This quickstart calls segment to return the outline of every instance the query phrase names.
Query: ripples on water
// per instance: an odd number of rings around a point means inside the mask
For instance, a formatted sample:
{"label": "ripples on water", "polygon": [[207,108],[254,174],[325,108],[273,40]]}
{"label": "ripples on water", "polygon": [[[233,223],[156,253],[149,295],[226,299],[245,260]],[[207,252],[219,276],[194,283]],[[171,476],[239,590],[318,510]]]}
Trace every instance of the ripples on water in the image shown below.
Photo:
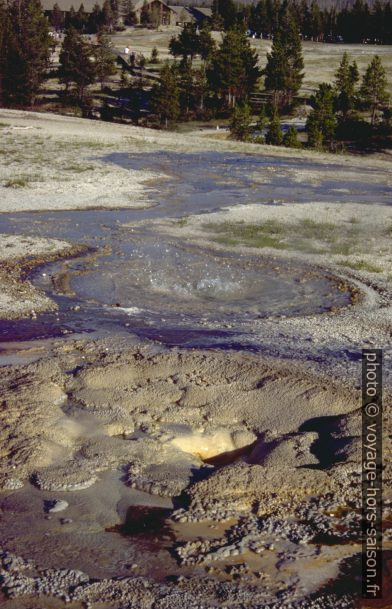
{"label": "ripples on water", "polygon": [[[290,159],[209,152],[193,154],[159,152],[144,154],[112,154],[106,161],[126,167],[166,173],[167,179],[152,184],[148,196],[157,206],[142,210],[97,210],[49,213],[26,213],[0,216],[1,230],[5,232],[55,237],[88,244],[94,248],[110,247],[113,253],[96,257],[94,264],[83,259],[48,266],[46,279],[38,272],[34,281],[49,293],[53,292],[50,275],[66,267],[69,271],[70,283],[76,294],[73,298],[53,294],[60,307],[59,316],[43,315],[36,321],[23,322],[29,336],[45,333],[45,324],[49,334],[58,332],[61,325],[72,331],[116,332],[116,327],[127,328],[147,337],[155,330],[163,341],[166,336],[187,344],[186,333],[204,326],[205,345],[213,344],[214,336],[221,338],[229,317],[231,332],[238,330],[243,322],[270,315],[305,315],[325,312],[328,308],[349,304],[349,293],[338,291],[327,275],[316,275],[297,265],[273,267],[237,254],[224,257],[206,251],[183,247],[180,243],[158,235],[148,226],[148,220],[167,217],[185,217],[190,214],[207,212],[231,205],[249,203],[277,204],[281,201],[289,202],[334,201],[390,204],[392,190],[367,178],[366,171],[347,168],[344,177],[338,165],[326,165]],[[0,325],[0,335],[9,339],[17,331],[17,324],[4,324]],[[144,221],[143,228],[133,231],[124,229],[123,224]],[[76,304],[81,307],[79,312],[69,310]],[[205,332],[211,323],[211,332]]]}

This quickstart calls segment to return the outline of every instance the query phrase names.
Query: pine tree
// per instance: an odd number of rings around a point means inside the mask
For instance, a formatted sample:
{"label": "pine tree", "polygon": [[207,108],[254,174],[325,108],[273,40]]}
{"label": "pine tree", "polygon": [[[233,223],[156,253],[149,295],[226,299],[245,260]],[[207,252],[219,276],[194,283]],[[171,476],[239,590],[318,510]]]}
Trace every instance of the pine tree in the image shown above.
{"label": "pine tree", "polygon": [[267,144],[279,146],[282,144],[283,138],[279,113],[278,113],[276,109],[273,112],[273,113],[265,139]]}
{"label": "pine tree", "polygon": [[129,74],[125,71],[124,67],[121,72],[120,81],[120,86],[122,90],[128,89],[128,88],[130,84],[130,79]]}
{"label": "pine tree", "polygon": [[210,60],[216,50],[216,46],[211,34],[210,28],[206,25],[203,25],[200,30],[198,44],[198,53],[202,60],[206,62]]}
{"label": "pine tree", "polygon": [[112,46],[109,38],[106,34],[100,33],[98,37],[98,45],[95,49],[94,58],[95,56],[95,69],[96,75],[101,85],[101,89],[103,89],[105,79],[116,74],[117,69],[116,68],[114,55],[112,50]]}
{"label": "pine tree", "polygon": [[265,104],[262,104],[260,110],[256,125],[256,130],[258,134],[256,139],[257,143],[264,143],[265,141],[265,131],[268,125],[268,119],[266,111]]}
{"label": "pine tree", "polygon": [[319,7],[317,3],[313,1],[310,8],[310,30],[311,37],[313,41],[320,41],[322,38],[323,26],[322,19],[322,15]]}
{"label": "pine tree", "polygon": [[98,3],[95,3],[93,10],[89,17],[88,28],[90,33],[95,33],[101,29],[103,24],[102,21],[102,14],[100,6]]}
{"label": "pine tree", "polygon": [[7,27],[3,34],[3,50],[1,60],[3,99],[9,105],[29,105],[33,104],[46,74],[49,61],[49,51],[51,42],[49,34],[47,19],[43,16],[42,7],[39,0],[15,0],[12,4],[8,5],[5,10]]}
{"label": "pine tree", "polygon": [[268,122],[267,114],[266,113],[265,104],[262,104],[260,110],[256,127],[258,131],[263,132],[267,126]]}
{"label": "pine tree", "polygon": [[215,43],[208,28],[204,26],[200,31],[195,23],[185,23],[181,32],[178,37],[174,37],[170,40],[169,47],[170,53],[175,57],[181,57],[185,63],[189,58],[192,61],[195,56],[198,55],[205,61],[209,60],[215,49]]}
{"label": "pine tree", "polygon": [[53,11],[51,13],[50,18],[50,22],[53,27],[56,31],[63,29],[64,25],[64,15],[59,6],[56,2],[53,7]]}
{"label": "pine tree", "polygon": [[199,69],[194,69],[194,84],[193,82],[195,99],[198,109],[202,112],[204,111],[205,99],[208,93],[209,89],[209,85],[206,72],[206,68],[203,64]]}
{"label": "pine tree", "polygon": [[186,63],[189,57],[191,61],[198,52],[199,48],[199,37],[197,33],[197,27],[196,23],[185,23],[181,32],[177,38],[171,38],[169,45],[169,52],[175,57],[181,57],[183,62]]}
{"label": "pine tree", "polygon": [[207,74],[211,89],[217,94],[226,98],[226,103],[229,108],[233,108],[237,101],[245,100],[253,89],[261,73],[258,67],[258,57],[256,51],[251,48],[249,41],[241,30],[237,29],[226,33],[218,50],[207,72]]}
{"label": "pine tree", "polygon": [[112,31],[114,26],[115,20],[115,16],[112,9],[112,6],[109,0],[104,0],[104,2],[102,6],[102,12],[101,10],[102,18],[101,16],[102,26],[105,28],[109,31]]}
{"label": "pine tree", "polygon": [[151,53],[150,62],[152,64],[158,64],[159,62],[159,55],[157,47],[154,46]]}
{"label": "pine tree", "polygon": [[152,105],[152,109],[159,117],[161,123],[168,127],[169,123],[175,123],[179,117],[180,111],[180,105],[179,100],[180,92],[179,88],[177,70],[175,66],[171,66],[167,61],[161,71],[159,84],[153,86],[151,99]]}
{"label": "pine tree", "polygon": [[370,108],[371,112],[371,124],[374,125],[377,111],[383,104],[386,104],[390,97],[387,91],[387,83],[386,72],[378,55],[375,55],[370,64],[369,64],[363,77],[360,93],[361,98],[366,107]]}
{"label": "pine tree", "polygon": [[72,27],[73,28],[77,28],[76,16],[76,12],[74,7],[73,4],[70,7],[70,9],[66,15],[65,22],[65,28],[67,29]]}
{"label": "pine tree", "polygon": [[73,28],[69,28],[66,33],[60,54],[60,67],[59,71],[60,81],[66,85],[66,92],[72,82],[74,83],[76,96],[79,103],[83,106],[87,88],[96,80],[96,66],[93,60],[94,52],[92,45],[86,42],[81,35]]}
{"label": "pine tree", "polygon": [[180,104],[181,110],[186,116],[193,109],[195,101],[194,94],[194,82],[192,66],[190,60],[185,62],[181,62],[179,69],[179,78],[180,100]]}
{"label": "pine tree", "polygon": [[292,104],[293,98],[299,92],[304,76],[303,70],[304,68],[304,64],[302,50],[302,44],[298,27],[295,21],[289,16],[284,24],[285,36],[285,44],[287,56],[287,72],[286,87],[285,91],[286,95],[286,102],[289,106]]}
{"label": "pine tree", "polygon": [[354,61],[351,65],[349,62],[349,58],[347,52],[342,55],[342,59],[338,69],[335,75],[335,86],[338,92],[337,101],[337,108],[342,114],[344,121],[348,115],[355,105],[355,86],[359,79],[359,74],[357,65]]}
{"label": "pine tree", "polygon": [[274,35],[271,53],[267,54],[267,64],[264,71],[265,79],[265,90],[273,92],[273,101],[275,106],[281,107],[285,104],[289,106],[292,104],[293,98],[298,92],[301,86],[304,76],[303,71],[304,65],[302,51],[302,44],[297,25],[289,15],[285,17],[282,25]]}
{"label": "pine tree", "polygon": [[110,0],[110,3],[111,11],[113,19],[113,24],[112,22],[113,27],[117,24],[119,17],[119,1],[117,0]]}
{"label": "pine tree", "polygon": [[136,24],[137,22],[137,18],[132,0],[124,0],[123,4],[122,5],[122,11],[124,22],[124,24],[128,26],[132,26]]}
{"label": "pine tree", "polygon": [[84,33],[87,28],[88,20],[87,14],[85,12],[83,3],[82,3],[79,8],[75,16],[75,23],[74,27],[79,31]]}
{"label": "pine tree", "polygon": [[330,142],[334,139],[337,124],[337,120],[334,111],[334,91],[331,85],[323,83],[319,87],[317,93],[312,99],[313,110],[309,116],[307,122],[308,140],[309,146],[319,147],[325,142]]}
{"label": "pine tree", "polygon": [[288,129],[283,138],[283,143],[285,147],[294,148],[300,148],[302,145],[298,138],[298,133],[296,128],[292,126]]}
{"label": "pine tree", "polygon": [[272,92],[273,96],[273,105],[277,108],[281,106],[283,101],[284,92],[286,88],[287,68],[286,50],[285,50],[283,34],[282,30],[279,30],[274,34],[271,52],[267,54],[267,63],[263,73],[265,76],[265,81],[264,85],[266,90]]}
{"label": "pine tree", "polygon": [[228,30],[234,27],[236,23],[237,19],[237,12],[235,3],[231,0],[214,0],[212,7],[213,20],[217,26],[223,26],[224,30]]}
{"label": "pine tree", "polygon": [[308,129],[308,146],[317,150],[322,150],[324,141],[324,137],[322,132],[320,128],[318,127],[316,123],[312,123]]}
{"label": "pine tree", "polygon": [[223,29],[224,25],[223,19],[219,12],[219,0],[213,0],[212,7],[212,25],[214,30],[219,30]]}
{"label": "pine tree", "polygon": [[0,71],[0,108],[3,104],[4,93],[3,89],[4,73],[7,64],[8,56],[8,45],[10,37],[11,31],[11,24],[9,16],[9,12],[3,4],[4,3],[0,2]]}
{"label": "pine tree", "polygon": [[249,141],[251,136],[251,126],[252,116],[250,107],[248,103],[242,104],[237,104],[234,109],[232,115],[230,128],[231,138],[242,141]]}

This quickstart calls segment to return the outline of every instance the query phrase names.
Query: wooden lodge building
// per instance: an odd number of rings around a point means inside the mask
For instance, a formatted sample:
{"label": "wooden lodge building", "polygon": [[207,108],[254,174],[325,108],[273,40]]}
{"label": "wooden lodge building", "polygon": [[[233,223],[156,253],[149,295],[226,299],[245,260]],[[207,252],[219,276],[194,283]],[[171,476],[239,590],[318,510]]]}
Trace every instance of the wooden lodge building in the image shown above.
{"label": "wooden lodge building", "polygon": [[[210,21],[212,16],[212,9],[197,7],[188,7],[176,5],[170,5],[162,0],[136,0],[134,3],[134,10],[138,21],[140,24],[143,9],[147,8],[149,11],[159,15],[159,24],[165,26],[183,25],[186,23],[196,22],[200,25],[205,21]],[[49,17],[57,4],[64,17],[64,19],[70,11],[72,6],[77,12],[81,2],[86,14],[91,14],[97,4],[101,9],[104,1],[105,0],[41,0],[44,13]]]}

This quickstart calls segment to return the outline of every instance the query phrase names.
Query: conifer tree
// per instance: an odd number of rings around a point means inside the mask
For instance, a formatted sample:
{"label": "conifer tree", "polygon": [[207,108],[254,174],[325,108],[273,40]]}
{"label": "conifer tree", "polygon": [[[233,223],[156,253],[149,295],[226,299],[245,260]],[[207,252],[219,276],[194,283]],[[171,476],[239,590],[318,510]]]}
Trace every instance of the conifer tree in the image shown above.
{"label": "conifer tree", "polygon": [[135,25],[137,22],[137,18],[132,0],[124,0],[122,4],[122,11],[124,22],[125,25],[130,26]]}
{"label": "conifer tree", "polygon": [[350,64],[347,52],[342,55],[342,59],[338,69],[335,75],[335,86],[338,92],[337,101],[337,108],[342,114],[344,121],[348,115],[355,105],[355,87],[359,79],[359,74],[357,65],[355,61],[351,64]]}
{"label": "conifer tree", "polygon": [[194,85],[192,65],[190,60],[185,62],[181,62],[179,69],[179,78],[180,100],[180,105],[182,112],[186,115],[193,109],[195,100],[194,97]]}
{"label": "conifer tree", "polygon": [[116,18],[112,8],[112,6],[109,0],[104,0],[102,7],[102,12],[101,10],[102,15],[101,19],[102,25],[105,28],[109,31],[113,30]]}
{"label": "conifer tree", "polygon": [[154,46],[152,50],[150,59],[150,63],[154,64],[158,64],[159,62],[159,55],[158,50],[156,46]]}
{"label": "conifer tree", "polygon": [[86,12],[85,13],[83,2],[76,13],[74,26],[77,30],[81,32],[85,32],[88,22],[88,18]]}
{"label": "conifer tree", "polygon": [[337,121],[334,110],[334,92],[332,86],[323,82],[319,87],[317,93],[312,99],[313,110],[309,116],[307,122],[308,140],[309,146],[318,148],[325,142],[332,142],[336,131]]}
{"label": "conifer tree", "polygon": [[301,86],[304,76],[303,71],[304,65],[302,51],[302,45],[297,25],[291,16],[287,15],[284,20],[282,25],[276,32],[273,39],[273,43],[271,53],[267,54],[267,64],[264,71],[265,79],[265,89],[273,93],[273,102],[276,107],[281,107],[285,105],[291,106],[294,97],[298,92]]}
{"label": "conifer tree", "polygon": [[261,73],[258,67],[258,56],[255,50],[251,46],[243,31],[239,29],[231,30],[226,33],[218,50],[208,70],[207,74],[211,89],[217,94],[225,97],[228,108],[233,108],[237,101],[241,101],[245,100],[253,89]]}
{"label": "conifer tree", "polygon": [[251,125],[252,117],[251,110],[249,104],[245,102],[246,103],[241,104],[237,104],[234,109],[232,115],[230,128],[231,138],[242,141],[249,141],[251,136]]}
{"label": "conifer tree", "polygon": [[203,64],[200,68],[194,70],[194,81],[193,83],[195,100],[198,110],[203,112],[205,108],[205,99],[209,91],[209,85],[206,72],[206,68]]}
{"label": "conifer tree", "polygon": [[192,61],[194,57],[198,52],[199,48],[199,37],[197,33],[197,27],[196,23],[185,23],[181,32],[177,38],[173,37],[170,41],[169,46],[170,53],[175,57],[181,57],[183,62],[186,63],[188,58]]}
{"label": "conifer tree", "polygon": [[9,13],[6,9],[5,5],[0,1],[0,57],[2,58],[0,62],[0,108],[3,104],[4,99],[3,87],[4,73],[6,65],[8,53],[8,47],[9,39],[10,35],[11,25],[9,17]]}
{"label": "conifer tree", "polygon": [[94,58],[95,56],[95,69],[98,80],[101,84],[102,89],[105,79],[117,73],[114,56],[111,43],[109,37],[103,33],[98,34],[98,44],[95,48]]}
{"label": "conifer tree", "polygon": [[73,4],[70,7],[70,9],[67,14],[65,20],[65,28],[67,28],[67,29],[71,27],[73,28],[77,28],[76,16],[76,12],[74,7]]}
{"label": "conifer tree", "polygon": [[95,33],[101,29],[102,27],[102,14],[100,6],[98,3],[95,3],[93,7],[92,13],[90,14],[88,24],[88,28],[90,33]]}
{"label": "conifer tree", "polygon": [[96,78],[96,66],[94,60],[94,50],[91,44],[85,41],[79,32],[73,28],[69,28],[66,33],[60,54],[60,67],[59,71],[60,81],[66,85],[66,91],[73,82],[75,88],[76,98],[81,105],[83,104],[88,86],[92,84]]}
{"label": "conifer tree", "polygon": [[258,133],[258,134],[256,139],[257,143],[264,143],[265,141],[265,131],[268,125],[268,119],[266,111],[265,104],[262,104],[260,109],[259,114],[256,125],[256,129]]}
{"label": "conifer tree", "polygon": [[189,59],[192,61],[195,56],[198,55],[206,62],[212,55],[215,49],[215,44],[210,32],[206,26],[202,27],[200,31],[195,23],[185,23],[181,32],[178,37],[173,37],[169,43],[169,49],[171,54],[175,57],[181,57],[183,62],[185,62]]}
{"label": "conifer tree", "polygon": [[267,126],[268,122],[267,114],[266,113],[265,104],[262,104],[260,110],[256,127],[258,131],[263,132]]}
{"label": "conifer tree", "polygon": [[4,102],[10,105],[29,105],[33,104],[45,76],[48,65],[51,41],[49,36],[48,23],[42,12],[42,7],[39,0],[15,0],[5,8],[5,22],[7,26],[3,34],[1,63],[3,96]]}
{"label": "conifer tree", "polygon": [[160,82],[153,87],[151,100],[152,104],[152,109],[159,117],[161,123],[168,127],[169,123],[175,123],[179,117],[180,111],[180,104],[179,100],[180,94],[177,70],[176,66],[171,66],[167,61],[161,69]]}
{"label": "conifer tree", "polygon": [[213,20],[216,26],[220,26],[227,30],[231,29],[235,26],[237,18],[237,13],[236,6],[233,0],[214,0],[212,6],[212,10]]}
{"label": "conifer tree", "polygon": [[200,30],[198,44],[198,53],[202,60],[206,62],[210,60],[216,50],[216,46],[214,41],[211,35],[211,31],[207,25],[203,25]]}
{"label": "conifer tree", "polygon": [[279,146],[282,144],[283,138],[279,113],[278,113],[276,109],[273,112],[267,133],[265,139],[267,144]]}
{"label": "conifer tree", "polygon": [[64,25],[64,15],[59,6],[56,2],[53,7],[53,11],[51,13],[50,18],[50,22],[53,27],[56,31],[63,29]]}
{"label": "conifer tree", "polygon": [[287,130],[283,138],[283,143],[285,147],[294,148],[299,148],[302,146],[301,143],[298,138],[298,133],[296,128],[292,126]]}
{"label": "conifer tree", "polygon": [[390,97],[387,91],[387,81],[386,72],[378,55],[375,55],[370,64],[369,64],[363,77],[360,92],[361,98],[366,107],[368,107],[371,111],[371,124],[374,125],[377,111],[382,105],[386,104]]}

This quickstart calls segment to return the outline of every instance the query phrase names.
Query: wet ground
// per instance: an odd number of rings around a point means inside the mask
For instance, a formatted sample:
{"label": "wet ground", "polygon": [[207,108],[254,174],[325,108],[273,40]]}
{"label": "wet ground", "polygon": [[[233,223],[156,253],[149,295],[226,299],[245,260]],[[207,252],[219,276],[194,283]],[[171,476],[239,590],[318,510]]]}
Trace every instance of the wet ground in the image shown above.
{"label": "wet ground", "polygon": [[[61,447],[54,469],[41,465],[33,476],[25,465],[30,481],[2,502],[4,542],[9,550],[31,557],[39,568],[79,568],[93,577],[146,576],[162,582],[167,576],[189,575],[205,580],[207,572],[218,582],[234,581],[234,591],[240,578],[258,585],[264,571],[274,573],[275,581],[265,584],[269,594],[281,594],[274,586],[280,577],[288,590],[294,585],[291,560],[298,548],[276,534],[277,546],[269,543],[264,557],[250,555],[248,546],[235,547],[225,511],[236,494],[224,496],[231,483],[236,493],[242,484],[245,465],[239,461],[254,447],[254,431],[261,442],[267,429],[278,429],[269,444],[278,454],[270,458],[270,471],[279,474],[283,463],[294,467],[272,482],[268,500],[279,492],[279,506],[286,500],[283,482],[295,475],[299,487],[306,475],[310,489],[314,479],[324,484],[323,471],[345,460],[327,461],[325,450],[336,430],[324,419],[327,389],[301,373],[292,377],[270,369],[260,375],[260,361],[254,362],[249,380],[231,352],[222,368],[217,367],[214,357],[202,364],[188,351],[172,364],[162,348],[162,360],[151,366],[151,354],[108,355],[98,342],[88,350],[62,355],[64,369],[55,380],[58,393],[68,388],[58,421],[45,420],[48,410],[42,402],[48,390],[37,382],[51,373],[52,361],[47,361],[48,371],[31,368],[31,387],[40,386],[36,415],[30,393],[24,419],[41,417],[42,425],[50,443],[56,441]],[[264,351],[288,359],[299,345],[288,343],[286,334],[266,336],[260,323],[312,317],[323,320],[323,314],[351,307],[352,291],[331,273],[304,263],[231,252],[220,252],[160,233],[152,221],[167,218],[182,224],[186,217],[244,203],[268,204],[325,202],[390,204],[390,191],[365,170],[342,173],[338,165],[324,166],[320,178],[320,165],[292,160],[218,153],[183,154],[165,153],[109,156],[106,161],[135,169],[141,168],[165,174],[166,178],[151,184],[150,205],[145,209],[6,214],[0,216],[1,232],[55,237],[90,246],[90,252],[80,258],[48,264],[34,272],[31,279],[58,303],[60,310],[30,320],[0,323],[0,338],[4,343],[4,364],[18,361],[12,342],[56,336],[128,337],[157,339],[166,345]],[[199,498],[191,506],[188,520],[166,521],[173,507],[181,507],[181,493],[169,491],[179,483],[188,489],[191,474],[196,481],[194,458],[201,460],[201,443],[217,444],[216,426],[240,433],[252,431],[250,438],[203,459],[218,472],[228,464],[239,470],[231,482],[217,477],[203,495],[204,465],[200,460]],[[351,360],[358,370],[360,353],[344,337],[345,348],[317,348],[310,333],[306,349],[301,345],[302,358]],[[51,485],[72,476],[75,462],[98,474],[96,483],[79,491]],[[346,554],[343,547],[323,549],[328,566],[320,565],[321,581],[336,577],[336,562]],[[266,481],[260,479],[241,508],[247,515],[262,502]],[[48,518],[43,500],[68,500],[68,512]],[[342,392],[327,407],[339,415],[356,408]],[[299,556],[299,565],[315,560],[314,546]],[[173,555],[174,540],[183,539],[183,557]],[[207,539],[207,547],[194,550],[186,541]],[[174,432],[177,454],[161,433]],[[333,446],[342,451],[350,446],[346,435]],[[284,552],[288,571],[275,575]],[[256,519],[246,524],[258,536],[260,521]],[[204,556],[205,564],[193,564],[193,552]],[[240,556],[250,564],[252,572],[237,564]],[[240,541],[250,533],[240,528],[235,534]],[[256,450],[248,464],[259,464],[260,456]],[[301,577],[309,590],[314,583],[307,580],[300,567]],[[124,461],[126,470],[108,471]],[[35,418],[26,434],[29,439],[36,425]],[[15,453],[10,435],[10,464]],[[254,587],[244,601],[250,606]],[[205,512],[198,522],[200,501]],[[11,379],[11,394],[18,384]],[[29,530],[33,513],[36,526]],[[35,359],[34,349],[25,358]],[[342,478],[349,483],[351,471]]]}
{"label": "wet ground", "polygon": [[[375,181],[363,182],[367,176],[347,173],[340,177],[338,165],[327,166],[321,180],[314,177],[321,167],[306,161],[301,162],[302,181],[298,173],[298,161],[246,155],[212,153],[180,154],[162,152],[154,154],[111,154],[106,161],[135,169],[141,168],[162,173],[168,177],[152,185],[149,209],[76,211],[71,212],[3,214],[0,218],[1,232],[57,237],[88,245],[99,254],[47,266],[34,274],[34,283],[46,290],[59,304],[59,313],[40,316],[36,321],[0,322],[0,337],[4,340],[19,340],[65,334],[71,332],[92,332],[107,335],[114,332],[133,331],[139,336],[159,339],[168,344],[211,346],[224,339],[232,345],[238,332],[249,334],[249,321],[274,316],[295,316],[321,313],[350,304],[350,292],[338,290],[332,277],[327,273],[316,273],[305,265],[262,262],[257,258],[235,254],[220,255],[184,244],[156,233],[149,225],[150,220],[172,217],[183,223],[189,214],[205,213],[236,204],[252,202],[275,205],[285,202],[335,201],[373,203],[390,203],[390,193]],[[123,227],[134,223],[135,229]]]}

